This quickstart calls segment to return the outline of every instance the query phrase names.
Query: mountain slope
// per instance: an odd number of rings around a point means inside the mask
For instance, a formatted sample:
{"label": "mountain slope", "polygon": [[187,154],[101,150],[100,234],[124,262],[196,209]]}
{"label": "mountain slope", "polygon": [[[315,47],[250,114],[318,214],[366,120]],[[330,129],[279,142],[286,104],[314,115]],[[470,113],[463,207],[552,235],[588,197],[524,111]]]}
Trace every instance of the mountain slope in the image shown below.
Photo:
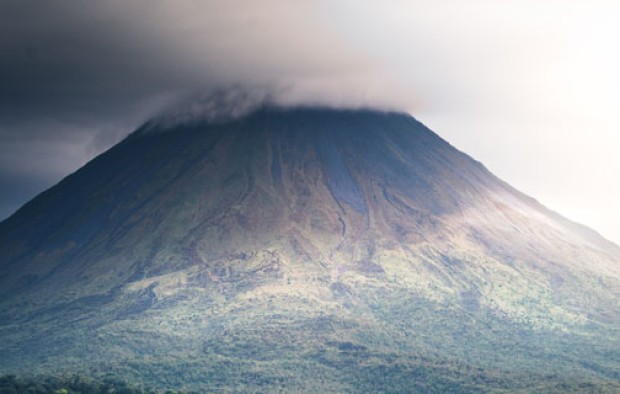
{"label": "mountain slope", "polygon": [[80,369],[111,370],[144,382],[247,391],[281,388],[308,391],[418,390],[531,388],[543,382],[612,382],[620,379],[620,249],[590,230],[562,218],[493,176],[479,163],[455,149],[407,114],[303,108],[299,109],[262,109],[236,120],[163,127],[152,122],[30,202],[0,225],[0,336],[0,371],[56,371]]}

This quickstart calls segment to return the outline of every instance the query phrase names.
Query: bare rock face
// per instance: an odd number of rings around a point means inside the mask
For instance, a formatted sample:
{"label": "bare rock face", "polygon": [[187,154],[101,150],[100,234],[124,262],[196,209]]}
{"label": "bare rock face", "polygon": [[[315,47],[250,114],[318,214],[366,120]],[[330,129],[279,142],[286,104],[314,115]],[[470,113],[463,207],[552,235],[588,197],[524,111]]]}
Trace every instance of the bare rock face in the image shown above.
{"label": "bare rock face", "polygon": [[149,124],[33,200],[0,225],[0,372],[110,371],[152,385],[247,392],[276,390],[314,392],[412,391],[529,389],[568,382],[611,385],[620,378],[620,249],[591,230],[563,218],[493,176],[480,164],[456,149],[408,115],[361,110],[262,108],[241,118],[179,126]]}

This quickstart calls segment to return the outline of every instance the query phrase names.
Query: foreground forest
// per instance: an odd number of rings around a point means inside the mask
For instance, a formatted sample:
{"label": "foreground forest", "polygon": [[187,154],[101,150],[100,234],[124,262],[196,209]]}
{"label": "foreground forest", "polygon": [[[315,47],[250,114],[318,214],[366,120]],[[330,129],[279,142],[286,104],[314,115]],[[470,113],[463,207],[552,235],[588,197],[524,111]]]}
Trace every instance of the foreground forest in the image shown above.
{"label": "foreground forest", "polygon": [[[155,390],[134,385],[110,376],[99,379],[78,375],[55,377],[46,376],[28,377],[18,377],[14,375],[5,375],[0,377],[0,394],[133,394],[198,394],[194,391],[162,389]],[[500,389],[485,389],[483,385],[477,385],[473,379],[470,386],[459,384],[455,385],[425,386],[431,391],[420,391],[419,387],[401,388],[402,392],[453,393],[553,393],[591,393],[603,394],[620,392],[620,383],[601,382],[575,383],[563,383],[556,381],[551,381],[523,391],[516,391]],[[369,387],[370,392],[382,392],[380,387]],[[233,388],[231,392],[236,392]]]}
{"label": "foreground forest", "polygon": [[109,377],[100,380],[84,377],[77,375],[65,377],[41,377],[19,378],[14,375],[5,375],[0,378],[0,394],[19,394],[23,393],[34,394],[141,394],[153,394],[157,393],[172,394],[192,394],[191,392],[179,391],[156,391],[131,385],[125,382]]}

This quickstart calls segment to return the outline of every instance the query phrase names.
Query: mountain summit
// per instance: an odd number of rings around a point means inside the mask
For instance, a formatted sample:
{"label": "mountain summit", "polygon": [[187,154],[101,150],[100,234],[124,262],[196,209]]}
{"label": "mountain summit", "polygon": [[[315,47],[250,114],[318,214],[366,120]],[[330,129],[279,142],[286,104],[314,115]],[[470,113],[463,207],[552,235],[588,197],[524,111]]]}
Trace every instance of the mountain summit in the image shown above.
{"label": "mountain summit", "polygon": [[0,225],[0,373],[109,372],[156,387],[180,387],[237,392],[465,392],[552,389],[570,391],[572,384],[613,388],[620,375],[620,249],[591,230],[561,217],[492,175],[483,165],[462,153],[407,114],[363,110],[337,110],[317,108],[262,108],[235,120],[197,122],[176,127],[149,124],[34,199]]}

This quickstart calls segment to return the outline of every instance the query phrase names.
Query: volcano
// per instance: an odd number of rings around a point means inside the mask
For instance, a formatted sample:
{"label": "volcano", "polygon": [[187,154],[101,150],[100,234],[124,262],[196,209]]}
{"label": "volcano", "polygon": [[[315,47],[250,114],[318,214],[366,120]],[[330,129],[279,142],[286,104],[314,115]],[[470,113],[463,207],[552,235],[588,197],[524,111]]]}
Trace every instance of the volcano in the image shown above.
{"label": "volcano", "polygon": [[172,123],[151,121],[50,189],[33,199],[0,225],[0,373],[61,373],[112,374],[153,387],[235,392],[467,392],[620,390],[620,248],[589,229],[565,219],[494,176],[480,163],[456,149],[408,114],[378,111],[264,107],[238,118]]}

